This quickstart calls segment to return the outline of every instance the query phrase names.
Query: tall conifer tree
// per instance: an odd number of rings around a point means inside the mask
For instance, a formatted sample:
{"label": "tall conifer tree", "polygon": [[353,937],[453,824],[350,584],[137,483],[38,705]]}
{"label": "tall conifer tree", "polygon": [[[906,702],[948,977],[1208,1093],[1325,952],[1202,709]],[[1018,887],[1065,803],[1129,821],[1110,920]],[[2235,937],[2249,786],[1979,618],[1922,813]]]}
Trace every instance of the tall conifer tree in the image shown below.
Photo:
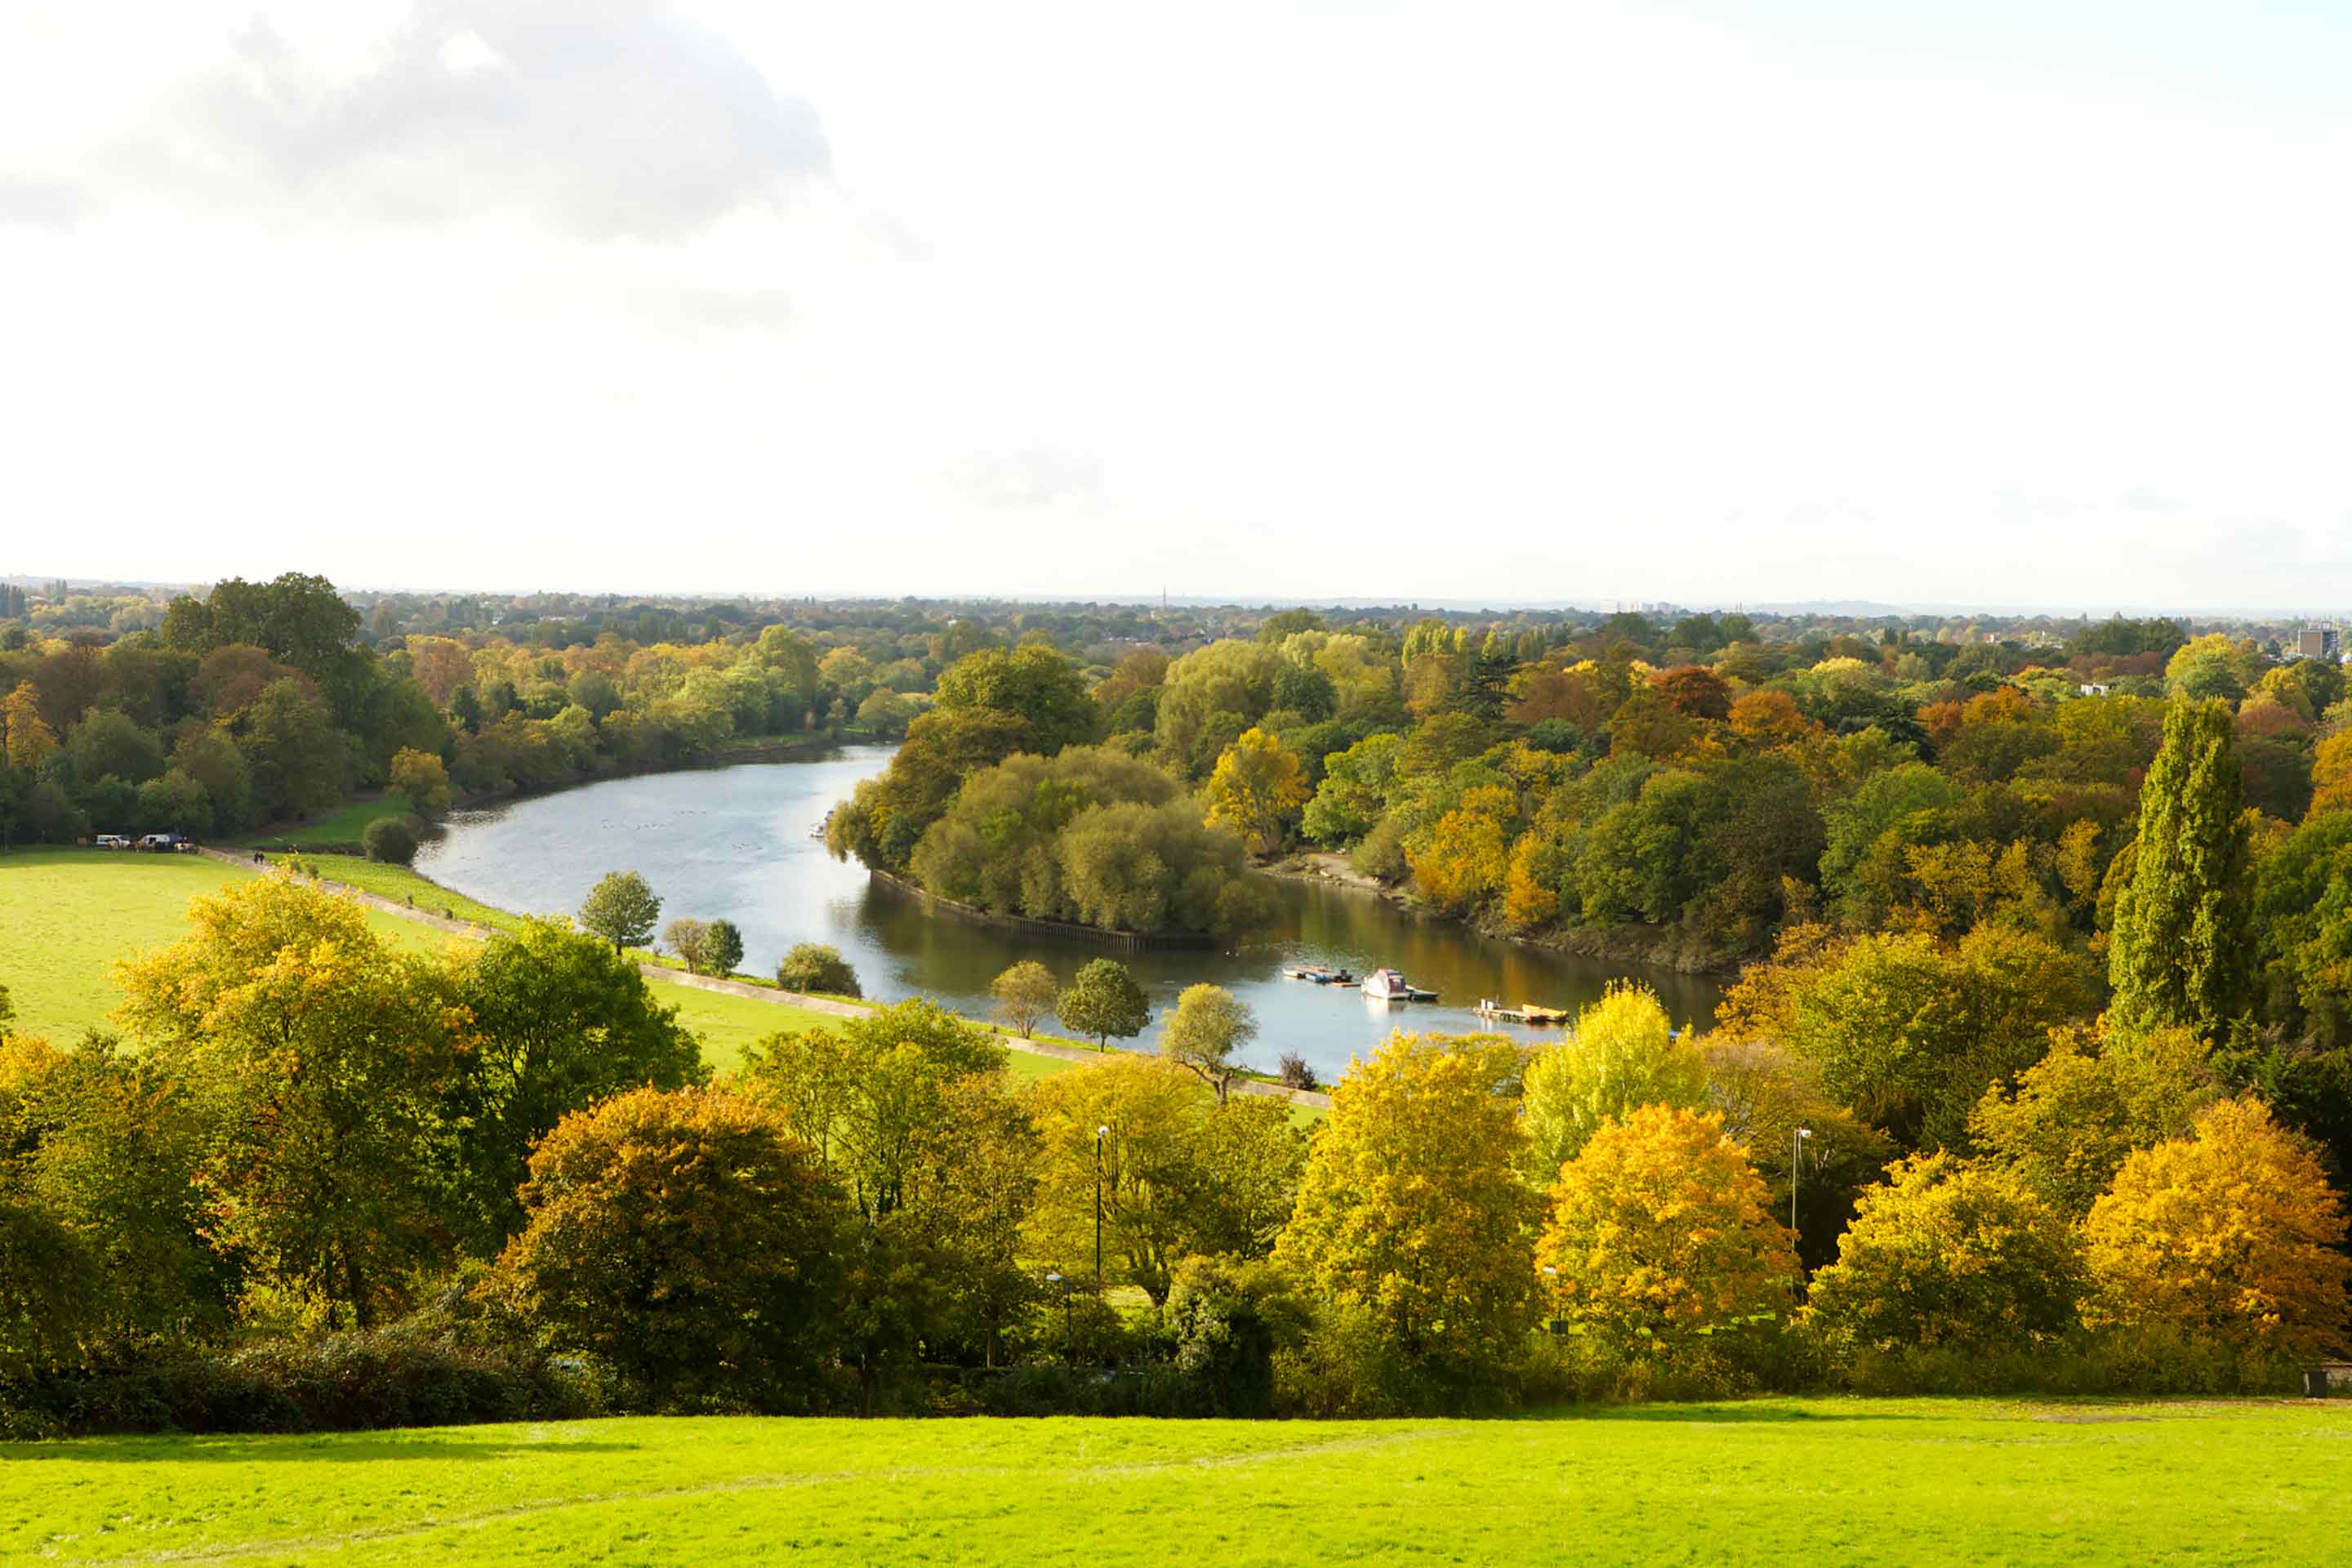
{"label": "tall conifer tree", "polygon": [[2176,703],[2167,714],[2163,743],[2143,783],[2135,868],[2116,903],[2109,950],[2114,1016],[2138,1029],[2186,1025],[2210,1039],[2251,1005],[2254,938],[2252,923],[2249,830],[2243,821],[2240,766],[2232,750],[2231,717],[2226,703]]}

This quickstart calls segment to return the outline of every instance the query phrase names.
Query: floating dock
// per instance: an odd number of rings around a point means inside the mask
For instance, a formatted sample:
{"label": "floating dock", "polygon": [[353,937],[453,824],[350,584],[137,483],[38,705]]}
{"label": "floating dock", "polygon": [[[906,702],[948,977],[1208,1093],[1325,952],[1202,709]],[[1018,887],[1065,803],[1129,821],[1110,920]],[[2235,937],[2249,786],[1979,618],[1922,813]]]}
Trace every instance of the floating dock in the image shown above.
{"label": "floating dock", "polygon": [[1570,1010],[1540,1006],[1531,1003],[1523,1003],[1518,1008],[1509,1008],[1492,999],[1481,999],[1476,1011],[1483,1016],[1528,1025],[1566,1025],[1572,1021],[1574,1015]]}

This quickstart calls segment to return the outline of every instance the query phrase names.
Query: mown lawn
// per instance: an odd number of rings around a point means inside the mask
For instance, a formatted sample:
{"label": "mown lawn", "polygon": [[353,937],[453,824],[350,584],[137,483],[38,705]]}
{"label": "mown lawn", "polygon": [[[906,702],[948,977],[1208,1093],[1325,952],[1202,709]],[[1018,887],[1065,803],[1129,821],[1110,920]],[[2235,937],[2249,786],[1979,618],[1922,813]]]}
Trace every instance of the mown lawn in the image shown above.
{"label": "mown lawn", "polygon": [[2341,1558],[2347,1545],[2339,1494],[2352,1428],[2352,1406],[2250,1402],[2135,1405],[1811,1399],[1585,1410],[1554,1418],[1486,1422],[1234,1423],[1075,1419],[906,1422],[723,1418],[616,1420],[309,1437],[92,1439],[0,1449],[0,1561],[13,1563],[698,1563],[1128,1564],[1771,1563],[2304,1563]]}

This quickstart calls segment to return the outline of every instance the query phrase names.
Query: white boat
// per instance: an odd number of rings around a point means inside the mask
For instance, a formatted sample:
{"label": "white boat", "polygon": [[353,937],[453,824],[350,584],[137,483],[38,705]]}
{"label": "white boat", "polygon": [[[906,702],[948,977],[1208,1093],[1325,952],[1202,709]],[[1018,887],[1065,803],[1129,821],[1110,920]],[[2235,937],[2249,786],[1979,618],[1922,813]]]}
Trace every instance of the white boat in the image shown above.
{"label": "white boat", "polygon": [[1390,968],[1379,968],[1367,974],[1361,984],[1361,990],[1368,996],[1377,999],[1401,1001],[1410,999],[1414,993],[1401,973]]}

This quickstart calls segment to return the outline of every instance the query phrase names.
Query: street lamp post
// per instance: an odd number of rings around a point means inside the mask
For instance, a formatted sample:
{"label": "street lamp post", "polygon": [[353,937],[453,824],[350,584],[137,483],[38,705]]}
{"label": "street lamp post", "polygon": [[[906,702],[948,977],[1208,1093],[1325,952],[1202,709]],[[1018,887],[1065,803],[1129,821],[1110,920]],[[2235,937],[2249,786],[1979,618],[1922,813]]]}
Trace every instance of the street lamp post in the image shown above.
{"label": "street lamp post", "polygon": [[1794,1130],[1791,1173],[1790,1228],[1792,1233],[1798,1231],[1798,1189],[1801,1173],[1802,1152],[1807,1139],[1811,1135],[1811,1129],[1800,1126]]}
{"label": "street lamp post", "polygon": [[1097,1125],[1095,1140],[1095,1279],[1097,1294],[1102,1290],[1102,1226],[1103,1209],[1102,1188],[1102,1163],[1103,1143],[1109,1131],[1107,1125]]}

